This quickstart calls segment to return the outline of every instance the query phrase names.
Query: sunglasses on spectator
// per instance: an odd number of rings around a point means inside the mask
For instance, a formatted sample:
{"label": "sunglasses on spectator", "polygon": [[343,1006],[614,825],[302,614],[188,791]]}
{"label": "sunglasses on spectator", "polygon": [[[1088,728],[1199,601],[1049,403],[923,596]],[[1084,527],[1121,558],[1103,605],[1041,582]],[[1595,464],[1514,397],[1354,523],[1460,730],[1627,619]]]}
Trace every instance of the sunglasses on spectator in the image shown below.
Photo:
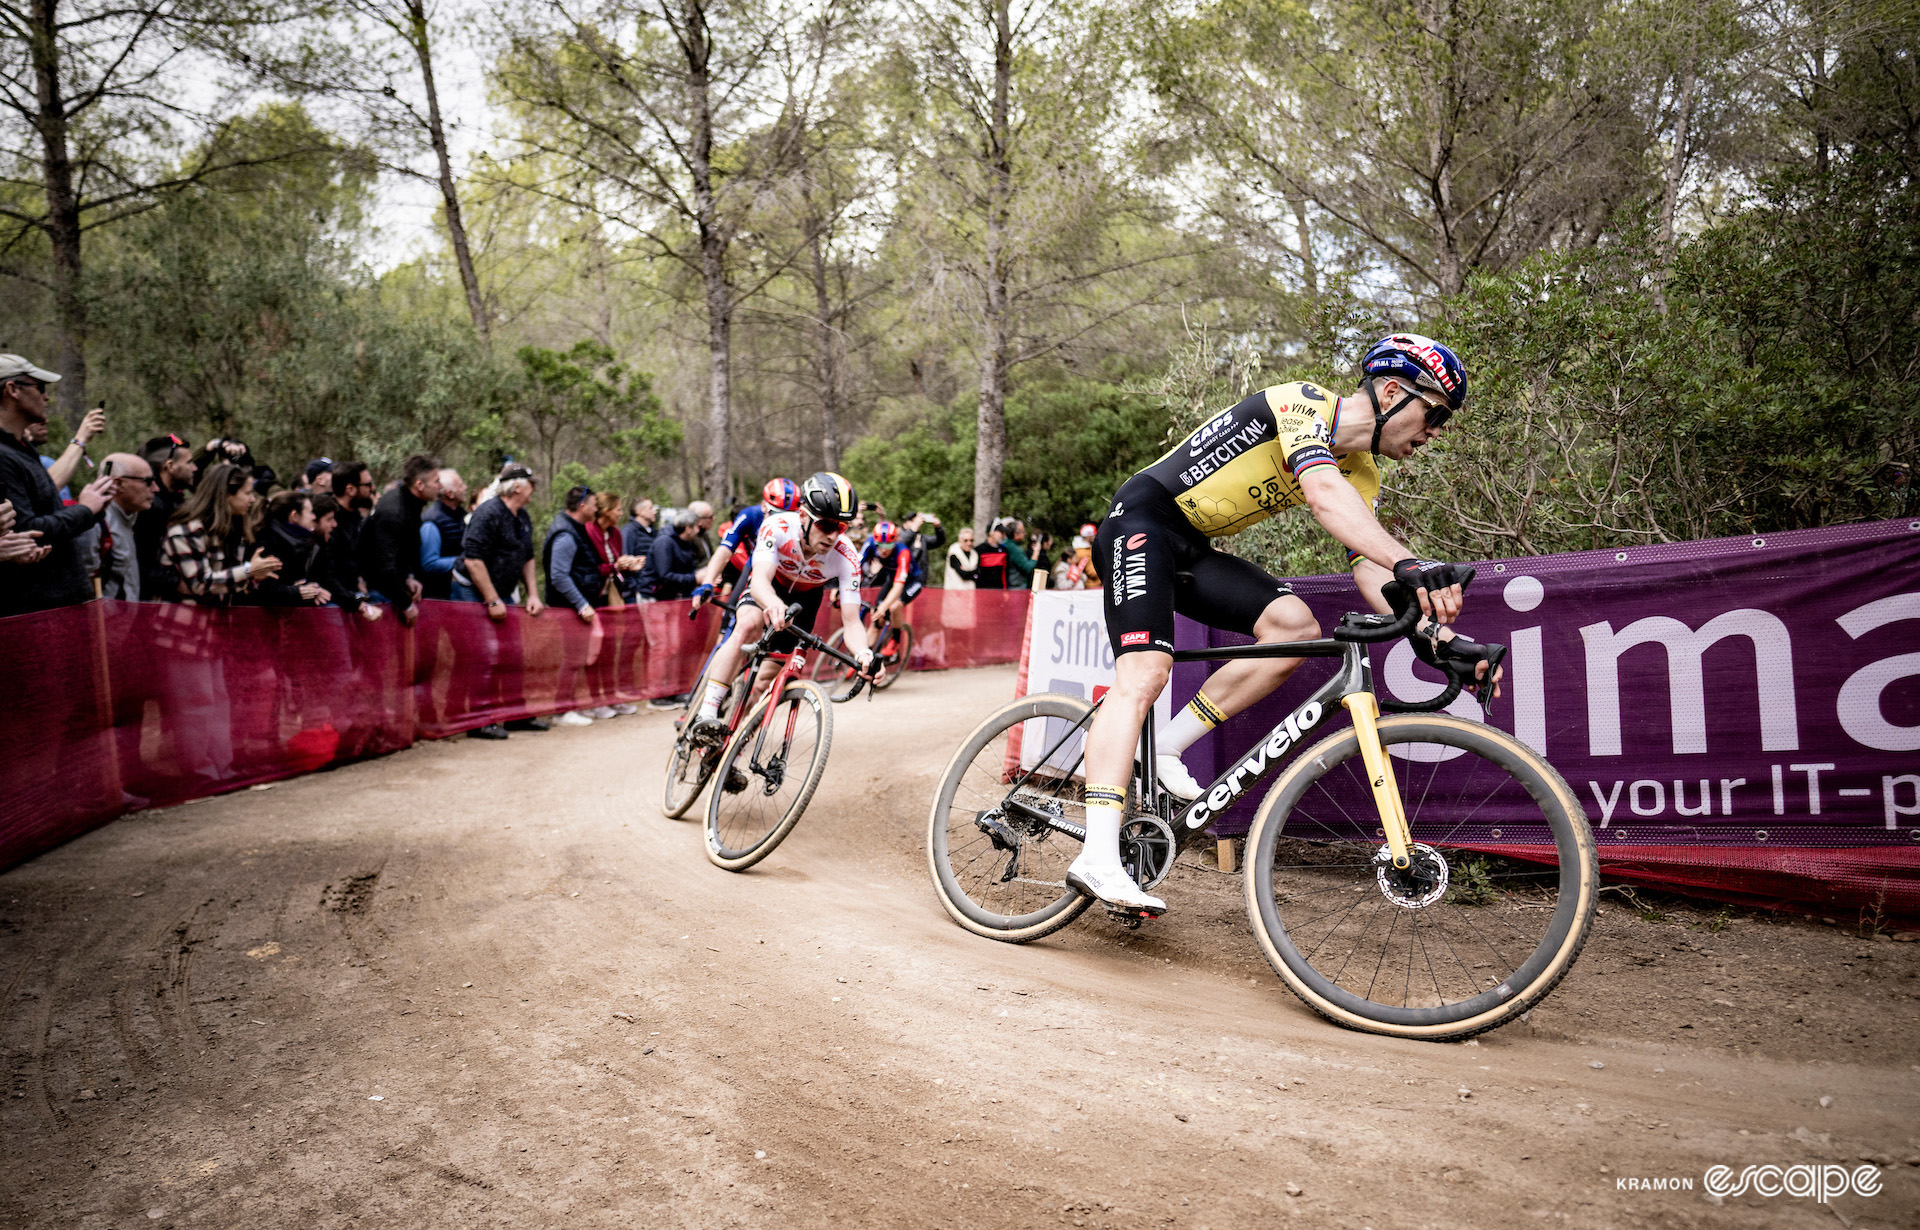
{"label": "sunglasses on spectator", "polygon": [[49,385],[44,381],[29,376],[20,376],[11,379],[9,383],[32,387],[43,395],[48,391]]}

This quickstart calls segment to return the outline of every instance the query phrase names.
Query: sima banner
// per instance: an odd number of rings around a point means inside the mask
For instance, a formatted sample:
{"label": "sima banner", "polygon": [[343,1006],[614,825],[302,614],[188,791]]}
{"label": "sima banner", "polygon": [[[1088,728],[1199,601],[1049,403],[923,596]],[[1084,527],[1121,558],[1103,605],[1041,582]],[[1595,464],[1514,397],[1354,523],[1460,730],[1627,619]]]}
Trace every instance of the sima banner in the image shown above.
{"label": "sima banner", "polygon": [[[1891,913],[1920,914],[1920,522],[1901,521],[1712,541],[1482,563],[1459,626],[1468,636],[1511,646],[1504,691],[1489,720],[1546,754],[1584,803],[1609,869],[1747,898],[1877,905]],[[1332,663],[1313,659],[1273,697],[1227,723],[1185,756],[1197,779],[1211,781],[1332,672]],[[1438,694],[1441,679],[1402,642],[1374,649],[1375,683],[1382,695],[1416,702]],[[1030,690],[1041,691],[1055,639],[1072,646],[1080,619],[1052,613],[1089,595],[1044,595],[1035,610]],[[1362,604],[1348,576],[1301,578],[1292,583],[1326,628]],[[1462,832],[1463,841],[1518,851],[1539,839],[1506,827],[1492,808]],[[1163,704],[1185,704],[1216,664],[1181,664]],[[1182,620],[1180,647],[1246,642]],[[1223,835],[1245,831],[1262,792],[1256,792],[1216,826]],[[1414,744],[1407,759],[1437,761],[1449,750]],[[1450,712],[1482,721],[1478,702],[1462,696]]]}

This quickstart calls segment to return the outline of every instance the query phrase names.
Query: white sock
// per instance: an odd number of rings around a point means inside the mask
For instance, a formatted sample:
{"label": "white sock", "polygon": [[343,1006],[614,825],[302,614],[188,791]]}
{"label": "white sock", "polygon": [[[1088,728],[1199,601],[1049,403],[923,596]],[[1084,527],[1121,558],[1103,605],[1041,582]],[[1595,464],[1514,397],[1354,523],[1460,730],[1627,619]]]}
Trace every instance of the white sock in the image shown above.
{"label": "white sock", "polygon": [[698,712],[699,719],[717,719],[720,705],[729,691],[729,684],[709,680],[705,686],[705,693]]}
{"label": "white sock", "polygon": [[1125,791],[1089,785],[1086,789],[1085,822],[1086,836],[1081,857],[1097,869],[1123,872],[1119,855],[1119,832],[1125,820]]}
{"label": "white sock", "polygon": [[1169,754],[1177,756],[1189,748],[1201,737],[1221,723],[1226,718],[1220,709],[1201,692],[1173,718],[1156,739],[1156,749],[1159,754]]}

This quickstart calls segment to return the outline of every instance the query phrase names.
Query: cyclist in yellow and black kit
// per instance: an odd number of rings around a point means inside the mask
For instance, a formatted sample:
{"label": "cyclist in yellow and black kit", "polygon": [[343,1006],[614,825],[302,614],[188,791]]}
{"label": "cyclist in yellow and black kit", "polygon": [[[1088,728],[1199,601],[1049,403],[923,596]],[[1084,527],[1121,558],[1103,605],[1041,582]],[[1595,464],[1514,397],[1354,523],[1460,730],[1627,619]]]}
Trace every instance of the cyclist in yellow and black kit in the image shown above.
{"label": "cyclist in yellow and black kit", "polygon": [[[1108,580],[1103,609],[1116,661],[1116,681],[1090,727],[1086,747],[1086,844],[1068,872],[1068,883],[1113,904],[1160,912],[1165,904],[1143,893],[1120,864],[1118,838],[1140,726],[1170,676],[1175,614],[1270,642],[1312,639],[1320,633],[1310,610],[1287,586],[1249,561],[1213,548],[1209,539],[1234,535],[1286,508],[1304,504],[1347,551],[1360,592],[1378,612],[1391,609],[1383,587],[1396,579],[1440,625],[1457,618],[1462,598],[1455,566],[1417,558],[1382,528],[1374,514],[1382,481],[1376,458],[1405,459],[1437,433],[1466,400],[1465,370],[1449,348],[1417,334],[1395,334],[1379,342],[1364,356],[1359,390],[1341,397],[1310,383],[1281,384],[1260,391],[1218,414],[1121,487],[1096,538],[1093,557]],[[1213,727],[1271,692],[1298,666],[1299,658],[1234,661],[1220,669],[1158,738],[1156,774],[1170,793],[1189,800],[1201,793],[1179,755]]]}

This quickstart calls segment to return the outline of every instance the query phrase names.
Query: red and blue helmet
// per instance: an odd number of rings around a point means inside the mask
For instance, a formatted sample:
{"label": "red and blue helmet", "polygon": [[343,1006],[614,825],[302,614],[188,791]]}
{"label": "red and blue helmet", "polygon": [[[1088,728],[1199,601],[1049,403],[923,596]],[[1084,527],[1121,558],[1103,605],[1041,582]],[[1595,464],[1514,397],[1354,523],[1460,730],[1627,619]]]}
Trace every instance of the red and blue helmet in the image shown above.
{"label": "red and blue helmet", "polygon": [[774,511],[793,511],[799,508],[801,500],[800,489],[794,482],[785,478],[774,478],[767,482],[762,491],[762,503]]}
{"label": "red and blue helmet", "polygon": [[891,545],[900,541],[900,532],[898,526],[890,521],[881,521],[874,527],[871,537],[873,542],[879,546]]}
{"label": "red and blue helmet", "polygon": [[1398,332],[1380,340],[1361,359],[1361,368],[1368,379],[1394,377],[1425,394],[1443,401],[1452,413],[1460,410],[1466,398],[1467,380],[1463,364],[1449,347],[1422,335]]}

